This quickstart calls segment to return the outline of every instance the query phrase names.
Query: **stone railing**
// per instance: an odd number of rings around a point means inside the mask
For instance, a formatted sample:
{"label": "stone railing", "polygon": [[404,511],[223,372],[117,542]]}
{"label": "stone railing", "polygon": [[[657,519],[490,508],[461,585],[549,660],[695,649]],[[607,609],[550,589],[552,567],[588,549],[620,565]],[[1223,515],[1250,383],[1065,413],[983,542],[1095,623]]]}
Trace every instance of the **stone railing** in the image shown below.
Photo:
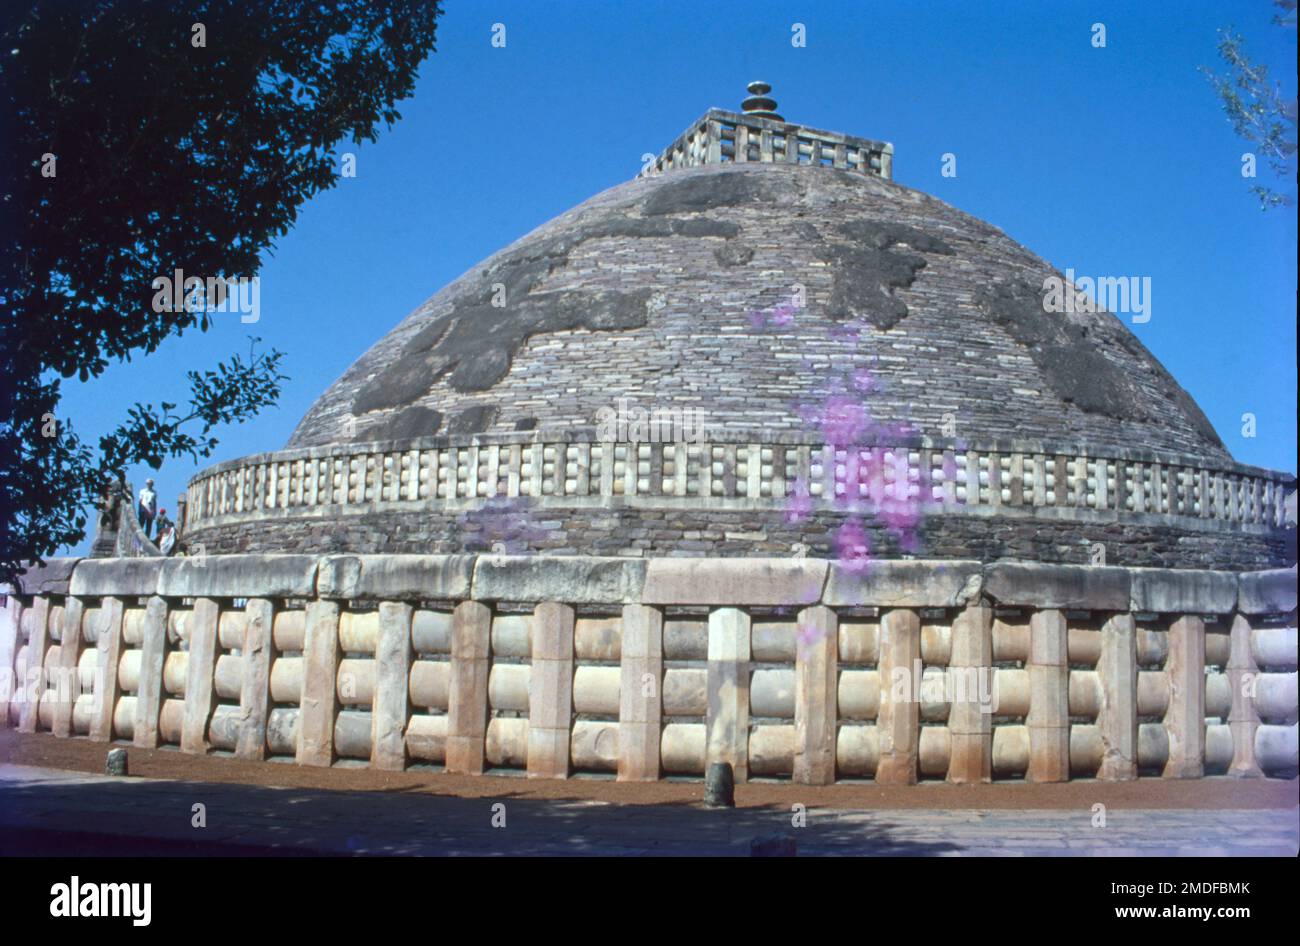
{"label": "stone railing", "polygon": [[951,781],[1183,778],[1212,774],[1294,776],[1297,770],[1296,571],[1233,573],[941,561],[879,562],[861,571],[821,560],[528,558],[493,556],[279,556],[57,561],[27,574],[7,596],[0,631],[0,672],[13,687],[0,718],[19,729],[254,759],[279,756],[317,767],[352,758],[386,770],[431,763],[457,774],[513,767],[541,777],[564,777],[575,771],[616,772],[623,781],[702,774],[710,762],[730,762],[739,780],[763,775],[819,785],[846,778],[905,784],[928,778]]}
{"label": "stone railing", "polygon": [[639,176],[651,175],[673,169],[728,162],[784,163],[828,167],[857,171],[890,179],[892,175],[893,144],[824,131],[790,123],[718,109],[710,109],[662,153],[654,163],[647,166]]}
{"label": "stone railing", "polygon": [[[328,508],[337,515],[379,507],[464,509],[494,498],[530,498],[539,508],[577,506],[597,499],[682,508],[785,509],[803,484],[812,508],[845,509],[855,501],[868,505],[875,491],[929,514],[971,511],[1000,515],[1018,509],[1079,519],[1096,513],[1107,519],[1145,516],[1175,517],[1189,524],[1215,522],[1246,530],[1287,526],[1286,498],[1295,491],[1294,477],[1250,467],[1222,469],[1143,451],[1111,451],[1101,456],[1036,444],[1000,444],[962,448],[921,445],[882,446],[851,451],[818,444],[714,438],[704,443],[605,443],[577,440],[535,440],[527,435],[479,436],[456,443],[444,438],[298,449],[245,457],[206,469],[190,482],[187,497],[187,530],[260,519],[268,514]],[[857,474],[849,459],[858,453]]]}

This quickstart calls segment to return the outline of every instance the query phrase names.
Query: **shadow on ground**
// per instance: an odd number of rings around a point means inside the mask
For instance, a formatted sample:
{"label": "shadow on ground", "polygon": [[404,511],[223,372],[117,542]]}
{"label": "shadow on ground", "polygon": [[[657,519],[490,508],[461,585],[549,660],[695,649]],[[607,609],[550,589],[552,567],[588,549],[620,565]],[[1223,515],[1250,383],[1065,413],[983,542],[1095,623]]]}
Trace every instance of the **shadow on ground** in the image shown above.
{"label": "shadow on ground", "polygon": [[[840,813],[808,812],[806,827],[791,828],[791,811],[771,808],[713,809],[681,802],[639,806],[580,801],[525,798],[508,791],[493,797],[465,799],[408,792],[403,788],[381,793],[336,792],[203,783],[72,777],[31,771],[28,781],[0,783],[0,855],[125,856],[482,855],[750,855],[752,839],[782,834],[796,837],[799,854],[888,855],[934,855],[956,850],[950,843],[895,836],[891,820],[864,812],[850,821]],[[205,827],[194,826],[200,809]]]}

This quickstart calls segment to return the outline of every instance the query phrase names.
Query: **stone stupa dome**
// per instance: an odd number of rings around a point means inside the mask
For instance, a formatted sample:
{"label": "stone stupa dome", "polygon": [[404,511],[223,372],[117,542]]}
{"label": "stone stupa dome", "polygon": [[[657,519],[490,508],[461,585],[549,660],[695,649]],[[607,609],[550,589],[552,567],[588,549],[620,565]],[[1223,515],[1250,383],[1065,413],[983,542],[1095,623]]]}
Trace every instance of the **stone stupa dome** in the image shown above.
{"label": "stone stupa dome", "polygon": [[[786,123],[770,98],[754,97],[745,114],[710,109],[642,175],[585,201],[501,250],[434,295],[363,354],[311,407],[283,452],[222,464],[197,476],[190,489],[189,528],[211,551],[488,551],[610,554],[826,555],[847,521],[859,523],[872,554],[1094,562],[1099,545],[1108,564],[1261,568],[1295,558],[1283,504],[1292,478],[1236,464],[1199,407],[1117,316],[1105,311],[1048,312],[1044,284],[1059,273],[998,229],[892,180],[892,146]],[[671,437],[609,424],[640,411],[678,425]],[[502,534],[491,523],[500,507],[516,522]]]}

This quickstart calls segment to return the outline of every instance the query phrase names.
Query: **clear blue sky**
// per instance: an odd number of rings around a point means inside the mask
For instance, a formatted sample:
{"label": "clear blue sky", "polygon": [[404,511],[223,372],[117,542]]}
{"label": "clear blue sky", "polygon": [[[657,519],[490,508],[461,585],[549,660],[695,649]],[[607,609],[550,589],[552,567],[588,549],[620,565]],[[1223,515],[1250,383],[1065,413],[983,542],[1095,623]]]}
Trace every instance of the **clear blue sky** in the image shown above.
{"label": "clear blue sky", "polygon": [[[1266,0],[1231,2],[807,2],[451,2],[439,26],[438,43],[398,124],[358,150],[358,175],[312,201],[263,265],[259,324],[224,315],[209,333],[191,333],[86,385],[67,384],[61,412],[92,442],[138,400],[184,402],[184,370],[209,367],[247,345],[250,330],[286,353],[288,381],[280,406],[247,425],[218,432],[223,442],[212,462],[282,447],[313,400],[377,339],[438,289],[508,242],[585,199],[636,174],[644,152],[658,152],[709,106],[737,108],[748,80],[765,79],[789,121],[894,142],[896,179],[992,223],[1056,266],[1083,275],[1143,275],[1153,279],[1152,319],[1134,330],[1200,404],[1238,461],[1296,471],[1296,216],[1294,208],[1262,214],[1239,172],[1242,151],[1200,66],[1217,67],[1216,28],[1234,24],[1246,39],[1246,51],[1295,93],[1296,33],[1270,24],[1274,9]],[[175,460],[158,472],[132,470],[133,484],[152,474],[168,512],[197,467]],[[1241,437],[1241,414],[1258,417],[1257,438]],[[940,176],[943,153],[957,155],[957,178]],[[1107,48],[1090,45],[1094,22],[1106,25]],[[506,48],[491,46],[492,25],[506,24]],[[806,25],[807,47],[789,42],[795,21]]]}

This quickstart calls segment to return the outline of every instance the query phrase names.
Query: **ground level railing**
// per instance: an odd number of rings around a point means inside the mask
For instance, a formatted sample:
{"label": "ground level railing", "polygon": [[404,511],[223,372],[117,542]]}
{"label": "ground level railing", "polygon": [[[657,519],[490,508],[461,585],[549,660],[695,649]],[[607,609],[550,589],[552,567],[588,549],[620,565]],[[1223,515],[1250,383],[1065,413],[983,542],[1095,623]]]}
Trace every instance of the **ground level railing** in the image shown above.
{"label": "ground level railing", "polygon": [[626,559],[483,556],[233,555],[198,558],[57,560],[30,572],[7,594],[0,629],[0,725],[96,740],[325,766],[347,758],[389,770],[427,763],[457,774],[518,767],[537,777],[563,778],[576,771],[615,772],[622,781],[702,774],[710,762],[730,762],[738,778],[783,777],[810,784],[869,778],[881,783],[1031,780],[1294,776],[1298,767],[1296,569],[1246,573],[943,561],[882,561],[866,566],[807,559]]}

